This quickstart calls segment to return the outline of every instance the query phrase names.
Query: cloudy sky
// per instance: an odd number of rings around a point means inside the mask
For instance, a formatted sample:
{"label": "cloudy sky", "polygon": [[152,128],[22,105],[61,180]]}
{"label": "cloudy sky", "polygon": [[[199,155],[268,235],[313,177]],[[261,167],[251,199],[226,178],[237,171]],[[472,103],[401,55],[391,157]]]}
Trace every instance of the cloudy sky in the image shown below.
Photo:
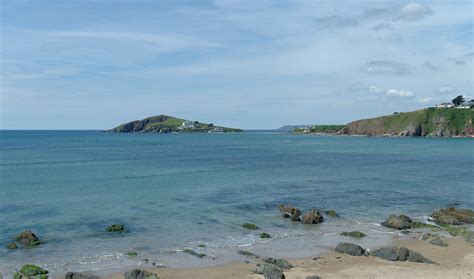
{"label": "cloudy sky", "polygon": [[334,124],[401,111],[408,111],[450,100],[458,94],[473,96],[473,36],[474,9],[472,0],[444,1],[270,1],[240,0],[190,1],[109,1],[103,0],[51,1],[4,0],[0,2],[1,24],[1,100],[1,129],[106,129],[121,123],[158,114],[167,114],[184,118],[250,129],[275,128],[285,124]]}

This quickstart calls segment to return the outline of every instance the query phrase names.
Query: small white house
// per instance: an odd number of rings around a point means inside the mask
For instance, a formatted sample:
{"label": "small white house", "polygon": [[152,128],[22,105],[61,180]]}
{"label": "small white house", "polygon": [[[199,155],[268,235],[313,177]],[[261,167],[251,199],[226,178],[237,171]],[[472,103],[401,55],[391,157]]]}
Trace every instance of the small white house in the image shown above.
{"label": "small white house", "polygon": [[436,107],[434,108],[451,108],[455,106],[451,103],[442,103],[434,106]]}
{"label": "small white house", "polygon": [[195,126],[194,122],[190,121],[184,121],[182,124],[182,128],[195,128]]}

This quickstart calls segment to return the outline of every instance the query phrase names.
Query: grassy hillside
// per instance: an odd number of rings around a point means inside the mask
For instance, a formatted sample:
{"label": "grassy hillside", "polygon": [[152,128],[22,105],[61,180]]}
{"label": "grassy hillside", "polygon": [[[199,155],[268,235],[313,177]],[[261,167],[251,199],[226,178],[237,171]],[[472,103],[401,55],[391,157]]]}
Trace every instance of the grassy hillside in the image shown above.
{"label": "grassy hillside", "polygon": [[215,126],[212,124],[203,123],[196,121],[187,121],[192,123],[184,127],[183,124],[188,120],[165,115],[159,115],[126,123],[118,126],[108,131],[108,132],[125,133],[133,133],[137,132],[146,133],[159,133],[182,132],[194,133],[213,132],[240,132],[243,130],[219,126]]}
{"label": "grassy hillside", "polygon": [[473,134],[472,123],[474,116],[474,110],[470,109],[444,108],[428,108],[406,113],[399,113],[392,115],[356,121],[349,124],[343,131],[346,134],[370,135],[374,136],[379,135],[416,136],[469,136]]}

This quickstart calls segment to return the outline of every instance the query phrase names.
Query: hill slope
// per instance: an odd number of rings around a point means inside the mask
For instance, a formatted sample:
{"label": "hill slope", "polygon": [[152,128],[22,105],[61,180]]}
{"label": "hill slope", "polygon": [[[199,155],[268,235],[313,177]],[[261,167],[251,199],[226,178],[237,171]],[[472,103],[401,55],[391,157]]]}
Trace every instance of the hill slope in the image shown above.
{"label": "hill slope", "polygon": [[399,113],[392,115],[356,121],[348,124],[341,132],[342,134],[377,136],[383,135],[402,136],[433,136],[440,137],[444,136],[448,137],[453,136],[474,136],[474,131],[472,123],[474,116],[474,110],[470,109],[444,108],[428,108],[406,113]]}
{"label": "hill slope", "polygon": [[243,130],[219,126],[215,126],[212,124],[203,123],[196,121],[192,121],[165,115],[158,115],[140,120],[132,121],[118,126],[106,132],[115,133],[134,133],[138,132],[145,133],[160,133],[183,132],[197,133],[212,132],[240,132]]}

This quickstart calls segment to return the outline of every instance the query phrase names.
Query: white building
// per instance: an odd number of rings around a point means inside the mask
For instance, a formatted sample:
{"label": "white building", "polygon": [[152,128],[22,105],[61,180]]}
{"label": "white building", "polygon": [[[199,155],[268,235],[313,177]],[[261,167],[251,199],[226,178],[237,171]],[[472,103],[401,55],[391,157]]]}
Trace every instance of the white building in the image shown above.
{"label": "white building", "polygon": [[436,107],[434,108],[451,108],[455,106],[451,103],[442,103],[434,106]]}
{"label": "white building", "polygon": [[195,128],[195,126],[194,122],[190,121],[187,121],[187,120],[182,123],[182,128]]}

